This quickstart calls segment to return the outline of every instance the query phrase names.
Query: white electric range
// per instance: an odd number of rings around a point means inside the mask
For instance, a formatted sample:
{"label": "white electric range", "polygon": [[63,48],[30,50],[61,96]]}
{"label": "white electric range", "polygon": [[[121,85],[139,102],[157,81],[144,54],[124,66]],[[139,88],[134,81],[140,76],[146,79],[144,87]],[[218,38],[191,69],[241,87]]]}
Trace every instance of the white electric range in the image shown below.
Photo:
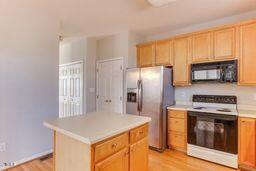
{"label": "white electric range", "polygon": [[238,168],[238,123],[237,100],[237,96],[204,95],[193,95],[193,106],[188,109],[187,128],[187,154],[191,156],[199,158],[217,163],[231,167]]}

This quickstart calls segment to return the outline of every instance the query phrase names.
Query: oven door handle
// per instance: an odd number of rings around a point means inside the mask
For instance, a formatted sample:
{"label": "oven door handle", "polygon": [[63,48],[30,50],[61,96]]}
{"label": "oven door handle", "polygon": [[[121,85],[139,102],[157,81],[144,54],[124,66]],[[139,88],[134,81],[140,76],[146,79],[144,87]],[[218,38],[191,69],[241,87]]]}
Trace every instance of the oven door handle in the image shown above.
{"label": "oven door handle", "polygon": [[206,114],[192,113],[188,112],[188,116],[192,116],[199,117],[207,119],[214,119],[223,120],[230,121],[234,121],[238,119],[238,117],[234,115],[229,115],[217,116],[213,116],[216,114]]}

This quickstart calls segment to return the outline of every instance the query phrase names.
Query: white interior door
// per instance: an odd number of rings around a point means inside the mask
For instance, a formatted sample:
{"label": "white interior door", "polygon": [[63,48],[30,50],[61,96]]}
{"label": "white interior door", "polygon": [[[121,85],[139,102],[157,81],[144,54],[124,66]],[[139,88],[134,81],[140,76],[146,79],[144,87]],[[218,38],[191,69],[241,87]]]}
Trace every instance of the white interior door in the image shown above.
{"label": "white interior door", "polygon": [[74,62],[76,63],[64,64],[66,65],[61,65],[59,69],[60,70],[59,79],[59,116],[62,117],[66,117],[78,115],[83,114],[83,63],[81,62]]}
{"label": "white interior door", "polygon": [[121,59],[112,59],[114,60],[101,61],[97,62],[97,111],[105,111],[121,113],[123,112],[123,60]]}

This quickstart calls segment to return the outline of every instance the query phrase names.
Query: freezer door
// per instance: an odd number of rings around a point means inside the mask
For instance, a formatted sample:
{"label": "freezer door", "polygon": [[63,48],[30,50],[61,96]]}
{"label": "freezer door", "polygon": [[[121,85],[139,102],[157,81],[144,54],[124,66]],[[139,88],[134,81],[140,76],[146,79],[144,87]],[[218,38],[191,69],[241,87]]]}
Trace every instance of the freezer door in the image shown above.
{"label": "freezer door", "polygon": [[133,68],[131,69],[127,69],[126,72],[126,85],[127,89],[126,102],[126,113],[129,114],[139,115],[138,107],[139,97],[138,92],[139,94],[138,84],[140,77],[140,69],[138,68]]}
{"label": "freezer door", "polygon": [[149,125],[149,146],[153,147],[154,148],[159,149],[163,148],[163,136],[167,136],[163,134],[163,118],[162,103],[163,81],[163,67],[149,67],[147,68],[142,68],[141,71],[142,93],[142,110],[140,114],[142,116],[147,116],[152,118],[152,120]]}

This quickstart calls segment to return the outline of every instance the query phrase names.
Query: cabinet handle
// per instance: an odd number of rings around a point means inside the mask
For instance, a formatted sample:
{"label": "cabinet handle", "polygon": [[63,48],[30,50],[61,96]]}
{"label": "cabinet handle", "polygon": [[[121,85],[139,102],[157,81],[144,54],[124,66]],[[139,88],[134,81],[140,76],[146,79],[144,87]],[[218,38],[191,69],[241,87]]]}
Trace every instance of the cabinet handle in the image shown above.
{"label": "cabinet handle", "polygon": [[142,133],[143,135],[143,131],[139,131],[140,136]]}
{"label": "cabinet handle", "polygon": [[111,103],[111,100],[108,101]]}
{"label": "cabinet handle", "polygon": [[116,148],[117,147],[117,143],[113,143],[112,146],[112,148]]}
{"label": "cabinet handle", "polygon": [[128,154],[129,156],[129,151],[125,152],[126,157]]}

